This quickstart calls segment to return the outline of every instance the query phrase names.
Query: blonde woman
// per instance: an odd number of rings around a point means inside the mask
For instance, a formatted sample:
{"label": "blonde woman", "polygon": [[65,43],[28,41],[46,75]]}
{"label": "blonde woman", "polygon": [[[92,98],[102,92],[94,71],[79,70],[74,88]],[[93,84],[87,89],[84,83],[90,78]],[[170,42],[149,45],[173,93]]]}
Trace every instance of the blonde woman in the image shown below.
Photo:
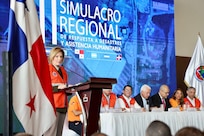
{"label": "blonde woman", "polygon": [[62,65],[62,64],[64,60],[64,50],[59,47],[55,47],[50,51],[49,60],[49,67],[52,85],[53,87],[53,94],[55,106],[56,108],[57,118],[53,125],[51,127],[44,135],[45,136],[52,136],[50,135],[57,136],[61,136],[65,117],[66,115],[68,102],[66,94],[64,91],[60,91],[60,89],[63,89],[67,87],[68,80],[68,76],[66,71]]}

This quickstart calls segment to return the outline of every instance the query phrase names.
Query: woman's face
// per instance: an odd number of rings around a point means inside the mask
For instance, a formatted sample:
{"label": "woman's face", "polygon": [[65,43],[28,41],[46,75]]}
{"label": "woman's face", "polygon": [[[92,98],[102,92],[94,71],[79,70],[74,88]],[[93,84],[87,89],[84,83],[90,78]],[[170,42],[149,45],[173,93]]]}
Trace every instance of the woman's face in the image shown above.
{"label": "woman's face", "polygon": [[64,59],[63,56],[62,52],[58,52],[60,53],[57,53],[55,57],[53,58],[52,63],[54,66],[58,66],[58,67],[62,64]]}
{"label": "woman's face", "polygon": [[183,94],[181,90],[177,90],[175,94],[175,98],[178,100],[180,100],[182,98]]}

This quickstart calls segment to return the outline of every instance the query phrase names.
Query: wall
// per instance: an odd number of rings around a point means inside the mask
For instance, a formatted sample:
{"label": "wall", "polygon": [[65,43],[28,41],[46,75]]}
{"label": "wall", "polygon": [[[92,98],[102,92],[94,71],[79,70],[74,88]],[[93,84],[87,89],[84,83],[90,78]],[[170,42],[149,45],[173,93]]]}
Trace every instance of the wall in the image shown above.
{"label": "wall", "polygon": [[174,0],[175,8],[175,36],[176,52],[176,56],[180,56],[191,57],[194,50],[197,39],[197,36],[200,31],[201,38],[203,42],[204,38],[204,10],[203,6],[204,4],[204,0]]}
{"label": "wall", "polygon": [[174,0],[175,8],[175,31],[176,57],[176,64],[177,82],[177,86],[185,91],[186,87],[184,83],[184,79],[185,71],[189,63],[190,59],[192,55],[197,41],[197,36],[199,32],[203,42],[204,36],[204,28],[203,30],[204,24],[204,13],[203,15],[204,10],[203,5],[204,5],[204,1],[202,0],[193,0],[195,1],[189,0]]}

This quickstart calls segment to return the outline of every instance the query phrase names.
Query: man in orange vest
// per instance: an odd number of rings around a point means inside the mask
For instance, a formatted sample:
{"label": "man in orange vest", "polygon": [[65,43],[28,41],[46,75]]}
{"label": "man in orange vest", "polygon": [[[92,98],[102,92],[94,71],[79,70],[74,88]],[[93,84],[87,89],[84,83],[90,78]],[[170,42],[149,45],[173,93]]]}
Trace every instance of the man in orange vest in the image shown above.
{"label": "man in orange vest", "polygon": [[115,95],[112,91],[112,89],[103,89],[102,97],[101,102],[101,110],[104,109],[105,110],[110,109],[117,108],[117,104],[118,106],[117,102],[117,98],[116,93]]}

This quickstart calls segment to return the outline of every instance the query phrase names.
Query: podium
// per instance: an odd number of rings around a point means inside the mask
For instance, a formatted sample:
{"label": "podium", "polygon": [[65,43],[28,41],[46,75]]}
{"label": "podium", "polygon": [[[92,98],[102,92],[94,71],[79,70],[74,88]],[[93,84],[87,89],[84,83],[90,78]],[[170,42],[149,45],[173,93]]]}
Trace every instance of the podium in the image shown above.
{"label": "podium", "polygon": [[77,85],[69,87],[65,90],[67,94],[73,93],[77,91],[81,100],[85,113],[84,118],[85,116],[85,122],[83,122],[84,127],[83,128],[83,134],[87,136],[89,136],[94,133],[99,129],[99,123],[98,125],[100,109],[102,93],[102,89],[112,89],[112,84],[118,83],[117,82],[117,80],[113,78],[95,78],[91,77],[90,80],[84,83]]}

